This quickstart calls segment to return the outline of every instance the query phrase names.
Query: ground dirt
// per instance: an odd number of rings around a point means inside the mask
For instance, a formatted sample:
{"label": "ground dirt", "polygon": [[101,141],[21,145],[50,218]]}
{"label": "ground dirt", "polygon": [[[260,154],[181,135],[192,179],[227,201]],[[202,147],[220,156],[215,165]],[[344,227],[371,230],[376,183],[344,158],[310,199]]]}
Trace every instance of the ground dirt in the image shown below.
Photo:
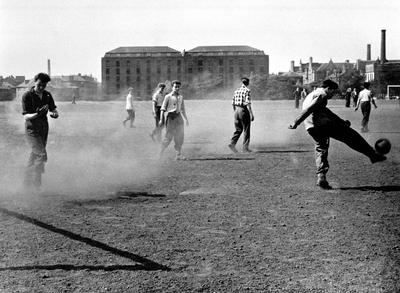
{"label": "ground dirt", "polygon": [[[331,167],[327,177],[334,189],[325,192],[316,186],[313,144],[302,125],[294,131],[287,127],[301,111],[294,109],[292,101],[254,101],[255,120],[252,126],[251,154],[231,154],[227,146],[233,131],[233,117],[230,101],[187,101],[186,105],[190,124],[185,130],[184,161],[174,161],[173,142],[161,159],[158,155],[159,146],[148,137],[153,127],[150,102],[137,102],[135,128],[123,128],[122,121],[126,115],[123,102],[81,102],[77,104],[59,103],[60,119],[51,120],[47,151],[49,157],[41,193],[22,192],[20,188],[23,171],[29,152],[23,133],[23,123],[18,102],[0,103],[0,292],[400,292],[400,106],[392,101],[378,101],[378,109],[371,111],[370,132],[363,135],[371,145],[380,137],[387,137],[393,144],[386,162],[374,164],[342,143],[331,141],[329,158]],[[351,121],[354,128],[358,130],[362,114],[344,106],[344,101],[334,100],[328,104],[335,113]]]}

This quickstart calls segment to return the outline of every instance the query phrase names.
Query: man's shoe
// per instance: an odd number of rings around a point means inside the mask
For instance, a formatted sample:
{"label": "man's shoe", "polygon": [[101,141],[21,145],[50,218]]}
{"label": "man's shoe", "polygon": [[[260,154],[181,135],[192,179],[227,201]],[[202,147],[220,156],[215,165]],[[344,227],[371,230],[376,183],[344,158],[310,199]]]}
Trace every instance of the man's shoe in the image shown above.
{"label": "man's shoe", "polygon": [[243,153],[250,153],[253,151],[247,148],[245,149],[243,149]]}
{"label": "man's shoe", "polygon": [[373,162],[373,164],[378,162],[385,161],[387,159],[386,156],[383,155],[376,152],[375,151],[375,155],[370,158],[371,162],[372,164]]}
{"label": "man's shoe", "polygon": [[180,155],[176,155],[175,160],[177,161],[182,160],[186,160],[186,157],[182,156],[184,155],[178,154]]}
{"label": "man's shoe", "polygon": [[332,187],[331,187],[326,179],[326,176],[324,175],[319,175],[318,178],[317,182],[317,186],[318,186],[323,189],[328,190],[332,189]]}
{"label": "man's shoe", "polygon": [[233,153],[238,153],[237,149],[236,149],[235,145],[229,144],[228,146]]}

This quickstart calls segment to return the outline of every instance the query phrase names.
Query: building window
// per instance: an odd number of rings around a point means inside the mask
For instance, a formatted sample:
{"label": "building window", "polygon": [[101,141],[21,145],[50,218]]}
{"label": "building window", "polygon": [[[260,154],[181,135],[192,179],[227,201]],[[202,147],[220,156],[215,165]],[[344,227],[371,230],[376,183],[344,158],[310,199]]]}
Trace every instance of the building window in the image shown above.
{"label": "building window", "polygon": [[120,80],[120,76],[118,74],[116,77],[116,81],[119,82]]}
{"label": "building window", "polygon": [[220,67],[219,69],[219,73],[223,73],[223,67]]}
{"label": "building window", "polygon": [[105,61],[106,67],[110,67],[110,63],[109,60],[107,60]]}
{"label": "building window", "polygon": [[128,77],[127,75],[126,80],[126,82],[129,84],[131,80],[129,75]]}
{"label": "building window", "polygon": [[188,72],[190,75],[193,71],[193,64],[194,63],[190,62],[188,64]]}
{"label": "building window", "polygon": [[116,85],[116,88],[119,92],[120,86],[120,84],[118,82]]}
{"label": "building window", "polygon": [[106,68],[105,72],[106,74],[110,74],[110,68]]}
{"label": "building window", "polygon": [[128,69],[130,68],[126,69],[126,74],[129,75],[130,75],[130,69]]}
{"label": "building window", "polygon": [[136,69],[136,73],[139,74],[141,73],[140,67],[137,67]]}
{"label": "building window", "polygon": [[234,72],[234,68],[232,67],[230,67],[229,70],[230,73],[233,73]]}
{"label": "building window", "polygon": [[234,62],[234,60],[233,59],[229,59],[229,65],[232,66],[233,66]]}
{"label": "building window", "polygon": [[106,81],[109,81],[110,80],[110,76],[108,74],[106,77]]}
{"label": "building window", "polygon": [[263,73],[265,73],[265,67],[263,66],[260,67],[260,72]]}
{"label": "building window", "polygon": [[253,59],[249,59],[249,64],[250,66],[254,66],[254,60]]}
{"label": "building window", "polygon": [[137,76],[136,79],[137,82],[140,82],[141,80],[140,76]]}
{"label": "building window", "polygon": [[244,60],[243,59],[239,59],[238,64],[240,65],[238,66],[243,66],[244,64]]}
{"label": "building window", "polygon": [[116,68],[116,74],[119,75],[120,73],[120,68]]}
{"label": "building window", "polygon": [[219,59],[219,60],[218,63],[219,61],[219,66],[223,66],[223,59]]}
{"label": "building window", "polygon": [[117,60],[116,62],[116,66],[119,67],[120,65],[120,61]]}

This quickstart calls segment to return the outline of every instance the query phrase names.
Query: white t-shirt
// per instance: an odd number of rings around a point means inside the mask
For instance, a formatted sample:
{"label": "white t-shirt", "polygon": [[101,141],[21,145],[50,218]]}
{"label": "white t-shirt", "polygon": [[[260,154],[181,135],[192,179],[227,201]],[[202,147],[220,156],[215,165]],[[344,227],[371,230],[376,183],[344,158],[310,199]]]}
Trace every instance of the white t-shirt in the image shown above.
{"label": "white t-shirt", "polygon": [[133,110],[133,96],[130,94],[128,94],[126,98],[126,110]]}
{"label": "white t-shirt", "polygon": [[370,101],[371,97],[371,91],[367,89],[362,90],[359,94],[359,98],[360,102],[366,102]]}

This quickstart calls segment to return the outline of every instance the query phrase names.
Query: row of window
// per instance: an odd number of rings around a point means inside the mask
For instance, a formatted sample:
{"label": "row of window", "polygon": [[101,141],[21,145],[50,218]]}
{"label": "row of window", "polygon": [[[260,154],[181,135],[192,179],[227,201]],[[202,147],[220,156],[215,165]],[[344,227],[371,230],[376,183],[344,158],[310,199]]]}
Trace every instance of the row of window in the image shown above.
{"label": "row of window", "polygon": [[[115,68],[115,73],[117,76],[121,74],[121,72],[120,68]],[[128,77],[131,73],[131,70],[132,69],[128,68],[124,71]],[[241,67],[238,68],[238,72],[243,73],[245,72],[245,68],[241,66]],[[110,73],[110,68],[106,68],[105,71],[106,77],[111,74]],[[229,67],[229,73],[234,73],[235,71],[235,67]],[[251,72],[255,72],[255,68],[254,66],[250,66],[248,71]],[[259,69],[261,73],[265,73],[265,67],[263,66],[262,65]],[[140,68],[136,68],[136,73],[138,76],[142,73],[141,72]],[[189,74],[193,73],[193,67],[188,67],[188,72]],[[198,72],[203,72],[204,68],[202,66],[197,68]],[[171,74],[171,67],[167,66],[167,74]],[[207,70],[211,73],[215,72],[214,71],[212,67],[208,67]],[[219,73],[223,73],[225,68],[221,67],[218,70]],[[156,73],[160,75],[161,73],[161,68],[157,68],[157,69]],[[181,68],[179,66],[177,69],[178,76],[181,72]],[[151,72],[149,68],[147,68],[146,73],[150,75]]]}
{"label": "row of window", "polygon": [[[213,60],[207,60],[205,63],[205,60],[199,59],[198,58],[197,62],[193,60],[188,61],[189,66],[193,66],[194,63],[197,63],[197,66],[202,67],[206,62],[209,66],[214,64]],[[243,66],[246,63],[244,58],[238,58],[240,59],[236,59],[239,66]],[[248,65],[254,67],[255,63],[254,59],[250,59],[246,60]],[[224,64],[224,60],[222,59],[218,59],[218,66],[223,66]],[[121,66],[121,61],[119,60],[115,60],[115,64],[116,68]],[[106,60],[105,63],[106,67],[111,67],[111,60]],[[176,59],[176,64],[179,68],[182,64],[182,60],[178,59],[177,61]],[[228,62],[229,65],[234,65],[235,61],[234,59],[229,59]],[[131,65],[131,60],[126,60],[126,64],[125,62],[126,67],[130,67]],[[146,66],[149,67],[151,66],[151,60],[146,60]],[[136,67],[140,68],[141,64],[141,62],[137,61],[136,62]],[[168,65],[172,65],[172,60],[168,58],[167,63]],[[156,60],[156,64],[160,66],[161,66],[161,60]]]}

